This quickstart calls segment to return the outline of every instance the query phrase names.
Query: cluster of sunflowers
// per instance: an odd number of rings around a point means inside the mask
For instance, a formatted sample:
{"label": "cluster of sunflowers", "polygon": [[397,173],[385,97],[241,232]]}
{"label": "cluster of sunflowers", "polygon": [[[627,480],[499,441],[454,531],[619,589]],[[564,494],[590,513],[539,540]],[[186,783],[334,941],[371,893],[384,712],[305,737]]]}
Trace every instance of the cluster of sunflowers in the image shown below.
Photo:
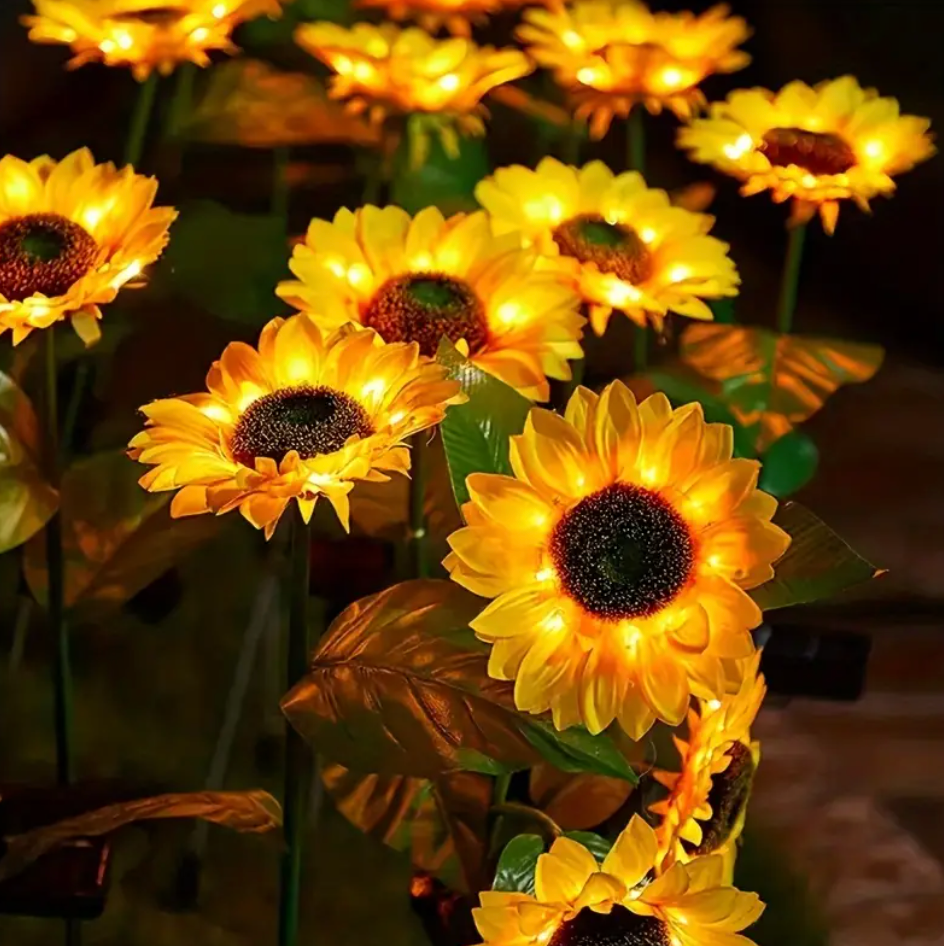
{"label": "cluster of sunflowers", "polygon": [[[632,169],[616,173],[597,160],[576,167],[553,158],[497,169],[475,187],[481,211],[453,214],[370,204],[312,221],[288,264],[295,277],[271,288],[298,313],[265,324],[256,347],[234,341],[208,371],[205,391],[148,403],[129,457],[151,467],[139,481],[150,492],[172,492],[171,517],[237,511],[270,539],[285,515],[294,536],[286,768],[286,833],[280,943],[296,943],[306,737],[323,758],[363,771],[435,780],[461,770],[495,783],[488,829],[509,820],[510,772],[547,762],[569,772],[620,778],[630,789],[643,774],[666,790],[646,807],[634,792],[615,840],[568,832],[537,810],[551,849],[514,838],[501,854],[492,890],[476,890],[475,924],[488,946],[737,946],[764,906],[731,884],[758,748],[749,734],[766,689],[753,636],[765,609],[800,603],[871,576],[874,570],[848,549],[845,561],[822,522],[759,489],[760,461],[736,455],[732,426],[707,422],[702,407],[614,381],[597,392],[581,385],[584,325],[602,336],[615,310],[645,333],[675,315],[710,322],[716,301],[736,296],[740,279],[727,244],[710,234],[714,218],[678,204],[642,177],[642,111],[671,110],[683,123],[677,141],[694,158],[794,206],[780,331],[789,332],[804,225],[817,213],[832,233],[841,202],[891,194],[894,176],[933,154],[927,124],[848,76],[819,84],[743,90],[708,106],[700,83],[746,65],[747,24],[718,6],[701,15],[653,13],[636,0],[588,0],[526,8],[516,34],[522,48],[479,47],[470,37],[477,21],[523,5],[520,0],[366,0],[362,5],[421,26],[300,24],[295,40],[332,70],[330,93],[424,162],[434,135],[448,154],[457,154],[462,136],[485,134],[483,97],[543,66],[565,95],[569,115],[600,139],[617,120],[630,126]],[[0,328],[18,345],[40,330],[47,339],[48,390],[55,392],[54,330],[66,318],[87,346],[100,340],[102,308],[143,277],[167,245],[176,210],[154,206],[158,181],[95,159],[85,148],[62,159],[0,160]],[[232,30],[250,17],[280,14],[283,0],[34,0],[37,15],[25,18],[33,41],[71,46],[74,66],[94,61],[129,68],[144,85],[190,61],[206,67],[211,51],[233,51]],[[414,486],[404,540],[413,551],[413,579],[349,607],[308,652],[309,525],[322,496],[347,530],[357,489],[412,470]],[[464,525],[448,536],[447,580],[429,579],[423,465],[437,429]],[[45,483],[46,507],[6,547],[47,529],[50,624],[64,640],[59,515]],[[648,740],[658,727],[682,728],[671,761],[645,759]],[[54,397],[46,406],[46,437],[54,445],[58,423]],[[768,443],[792,427],[786,419],[758,436]],[[742,339],[744,330],[730,325],[721,343]],[[559,412],[531,403],[557,401]]]}

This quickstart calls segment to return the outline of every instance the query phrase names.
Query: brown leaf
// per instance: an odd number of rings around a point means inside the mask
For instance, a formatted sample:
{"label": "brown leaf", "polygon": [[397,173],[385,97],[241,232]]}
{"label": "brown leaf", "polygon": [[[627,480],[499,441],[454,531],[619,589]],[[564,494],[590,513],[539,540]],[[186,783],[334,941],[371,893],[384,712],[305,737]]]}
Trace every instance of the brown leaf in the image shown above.
{"label": "brown leaf", "polygon": [[43,826],[5,838],[6,852],[0,861],[0,883],[15,876],[50,850],[73,838],[106,835],[137,821],[173,818],[198,818],[243,832],[260,833],[282,826],[282,815],[279,803],[266,791],[254,790],[243,792],[207,792],[168,794],[112,805],[49,825]]}
{"label": "brown leaf", "polygon": [[777,334],[768,330],[732,325],[707,323],[688,326],[682,338],[680,352],[682,360],[710,379],[721,382],[724,399],[741,424],[756,429],[757,448],[761,451],[820,409],[827,398],[842,384],[865,382],[874,375],[882,363],[884,352],[879,346],[832,339]]}
{"label": "brown leaf", "polygon": [[539,763],[531,769],[529,790],[532,802],[565,830],[587,830],[599,825],[618,811],[630,796],[635,786],[627,781],[593,774],[565,773],[545,763]]}

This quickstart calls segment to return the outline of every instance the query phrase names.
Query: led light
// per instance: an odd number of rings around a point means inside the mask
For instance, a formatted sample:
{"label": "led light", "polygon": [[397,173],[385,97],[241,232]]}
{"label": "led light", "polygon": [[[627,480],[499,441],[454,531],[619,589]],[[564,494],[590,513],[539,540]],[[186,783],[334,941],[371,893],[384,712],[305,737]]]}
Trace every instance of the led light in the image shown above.
{"label": "led light", "polygon": [[577,71],[576,78],[577,76],[578,81],[585,85],[592,85],[599,79],[600,74],[598,69],[591,67],[583,67]]}
{"label": "led light", "polygon": [[506,325],[510,325],[521,319],[522,314],[521,308],[517,303],[511,302],[506,302],[499,306],[495,313],[496,319]]}
{"label": "led light", "polygon": [[544,620],[544,624],[547,629],[552,632],[556,632],[562,630],[566,624],[563,616],[560,611],[555,611]]}
{"label": "led light", "polygon": [[614,282],[607,291],[607,299],[613,306],[622,307],[630,303],[637,303],[641,298],[641,293],[634,287],[622,282]]}
{"label": "led light", "polygon": [[885,149],[883,143],[878,140],[872,140],[867,142],[863,149],[866,156],[874,160],[881,158],[883,156]]}
{"label": "led light", "polygon": [[801,180],[802,185],[806,188],[810,189],[815,187],[817,183],[817,179],[814,175],[810,174],[805,174]]}
{"label": "led light", "polygon": [[200,409],[201,413],[213,420],[220,422],[227,422],[231,420],[231,416],[229,410],[223,406],[215,403],[209,403],[204,405]]}
{"label": "led light", "polygon": [[572,30],[566,30],[561,35],[562,42],[570,49],[578,49],[583,47],[583,39],[578,33]]}
{"label": "led light", "polygon": [[443,91],[450,92],[455,92],[460,87],[460,77],[454,73],[451,73],[444,75],[437,80],[437,84]]}
{"label": "led light", "polygon": [[113,53],[115,50],[116,46],[114,41],[110,39],[104,39],[99,45],[100,50],[107,55]]}
{"label": "led light", "polygon": [[648,227],[646,227],[637,232],[640,238],[644,243],[649,244],[653,242],[657,235],[655,230]]}
{"label": "led light", "polygon": [[341,75],[349,75],[354,67],[350,59],[345,56],[337,56],[335,59],[333,64],[336,71]]}
{"label": "led light", "polygon": [[707,702],[708,708],[712,711],[716,711],[721,708],[722,702],[716,699],[712,699]]}
{"label": "led light", "polygon": [[130,34],[124,31],[115,32],[115,40],[120,48],[124,50],[130,50],[134,45],[134,41]]}
{"label": "led light", "polygon": [[735,142],[731,144],[724,145],[722,149],[725,156],[732,160],[737,160],[743,156],[753,148],[753,138],[748,134],[744,132]]}
{"label": "led light", "polygon": [[120,271],[112,281],[112,285],[117,288],[140,274],[142,270],[142,264],[138,261],[134,261]]}
{"label": "led light", "polygon": [[679,264],[671,267],[668,272],[668,278],[670,282],[675,283],[683,281],[691,276],[691,271],[688,267]]}
{"label": "led light", "polygon": [[248,407],[262,396],[264,392],[261,388],[256,385],[249,383],[243,383],[241,390],[241,395],[238,404],[238,409],[240,413],[244,412]]}
{"label": "led light", "polygon": [[541,568],[535,575],[535,580],[538,582],[543,583],[551,581],[554,577],[554,570],[551,568]]}
{"label": "led light", "polygon": [[374,379],[364,385],[361,392],[361,396],[364,398],[375,397],[382,395],[384,391],[384,382],[380,379]]}
{"label": "led light", "polygon": [[390,417],[389,421],[390,425],[396,425],[405,419],[407,415],[406,412],[401,410],[396,412]]}
{"label": "led light", "polygon": [[83,222],[87,228],[91,229],[95,228],[102,218],[104,213],[102,209],[98,207],[88,207],[82,214],[82,218]]}
{"label": "led light", "polygon": [[227,8],[226,4],[222,3],[217,3],[212,9],[212,15],[216,18],[221,18],[225,16],[227,12]]}
{"label": "led light", "polygon": [[659,75],[659,82],[668,90],[678,88],[684,84],[684,76],[681,70],[675,67],[669,67],[665,68]]}
{"label": "led light", "polygon": [[347,271],[347,279],[350,284],[355,287],[359,286],[367,282],[370,278],[370,274],[365,265],[361,264],[353,264]]}
{"label": "led light", "polygon": [[209,30],[205,27],[199,27],[190,34],[192,40],[198,43],[201,43],[207,40],[210,34]]}
{"label": "led light", "polygon": [[361,82],[369,82],[374,76],[374,68],[368,63],[360,61],[353,65],[353,72],[354,78]]}

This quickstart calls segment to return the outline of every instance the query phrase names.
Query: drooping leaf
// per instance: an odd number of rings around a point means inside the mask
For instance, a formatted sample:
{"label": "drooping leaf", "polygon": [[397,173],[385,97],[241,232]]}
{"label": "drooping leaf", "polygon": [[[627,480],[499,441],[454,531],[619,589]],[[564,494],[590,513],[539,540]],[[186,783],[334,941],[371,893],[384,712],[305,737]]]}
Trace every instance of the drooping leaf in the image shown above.
{"label": "drooping leaf", "polygon": [[335,763],[324,766],[322,777],[339,810],[352,824],[396,850],[409,853],[414,867],[435,876],[454,889],[479,890],[483,882],[487,837],[487,824],[491,787],[488,779],[474,773],[453,773],[436,781],[396,775],[360,774]]}
{"label": "drooping leaf", "polygon": [[535,892],[535,873],[539,856],[544,852],[544,841],[540,836],[527,834],[518,836],[509,841],[500,855],[492,888],[492,890],[525,893],[533,896]]}
{"label": "drooping leaf", "polygon": [[283,146],[338,143],[375,147],[381,141],[378,129],[350,113],[337,101],[329,98],[323,83],[317,78],[308,74],[283,72],[260,60],[240,58],[217,64],[210,73],[207,87],[186,129],[187,135],[198,140],[260,148],[273,148]]}
{"label": "drooping leaf", "polygon": [[633,785],[626,780],[593,774],[564,772],[546,763],[540,763],[531,769],[529,793],[533,804],[541,810],[566,830],[585,830],[601,824],[617,812],[628,799],[633,790]]}
{"label": "drooping leaf", "polygon": [[449,407],[441,426],[442,435],[454,493],[460,506],[469,500],[465,477],[474,472],[512,474],[509,457],[509,437],[521,433],[531,405],[529,401],[503,382],[474,366],[445,340],[440,346],[437,359],[449,369],[450,376],[459,382],[468,399],[465,403]]}
{"label": "drooping leaf", "polygon": [[211,314],[223,319],[247,322],[260,327],[273,317],[288,311],[284,303],[275,296],[274,289],[279,280],[289,275],[287,264],[289,255],[284,222],[277,214],[262,215],[237,213],[213,201],[197,200],[184,204],[174,228],[174,236],[156,272],[160,282]]}
{"label": "drooping leaf", "polygon": [[58,503],[58,494],[45,480],[39,468],[40,444],[38,421],[29,399],[10,377],[0,371],[0,554],[23,543],[40,531],[56,510]]}
{"label": "drooping leaf", "polygon": [[[81,460],[67,470],[61,483],[66,606],[97,614],[119,606],[172,566],[177,560],[217,532],[220,522],[210,515],[174,520],[169,515],[170,493],[150,494],[136,483],[142,470],[121,452],[109,451]],[[47,584],[44,538],[38,534],[27,544],[24,565],[25,576],[34,595],[41,603],[46,600]]]}
{"label": "drooping leaf", "polygon": [[597,834],[587,831],[567,831],[564,836],[581,844],[589,850],[599,862],[603,861],[613,846],[613,842]]}
{"label": "drooping leaf", "polygon": [[477,640],[468,625],[481,609],[484,602],[448,581],[419,580],[402,583],[352,605],[337,618],[312,655],[308,674],[282,701],[282,710],[302,735],[332,759],[356,769],[433,778],[455,771],[475,771],[493,774],[530,766],[549,753],[556,763],[635,780],[633,770],[605,735],[593,736],[579,729],[558,733],[548,720],[517,711],[510,682],[492,680],[487,673],[488,647]]}
{"label": "drooping leaf", "polygon": [[819,451],[813,440],[800,430],[794,429],[774,442],[763,455],[759,485],[761,489],[780,498],[786,497],[796,492],[812,479],[818,466]]}
{"label": "drooping leaf", "polygon": [[269,793],[259,790],[241,792],[207,792],[168,794],[110,805],[81,815],[4,838],[6,849],[0,861],[0,883],[18,874],[47,852],[73,838],[106,835],[137,821],[174,818],[198,818],[243,832],[260,833],[282,826],[281,806]]}
{"label": "drooping leaf", "polygon": [[786,553],[774,566],[775,574],[774,579],[751,591],[750,595],[763,610],[770,610],[826,599],[883,573],[860,556],[842,539],[808,509],[795,502],[789,502],[779,507],[773,521],[791,535],[792,541]]}
{"label": "drooping leaf", "polygon": [[698,322],[688,327],[682,336],[680,351],[681,359],[707,377],[722,384],[722,393],[731,410],[744,426],[754,430],[758,449],[762,450],[820,409],[827,398],[841,385],[866,381],[874,375],[882,363],[884,352],[879,346],[824,338],[777,334],[766,329]]}

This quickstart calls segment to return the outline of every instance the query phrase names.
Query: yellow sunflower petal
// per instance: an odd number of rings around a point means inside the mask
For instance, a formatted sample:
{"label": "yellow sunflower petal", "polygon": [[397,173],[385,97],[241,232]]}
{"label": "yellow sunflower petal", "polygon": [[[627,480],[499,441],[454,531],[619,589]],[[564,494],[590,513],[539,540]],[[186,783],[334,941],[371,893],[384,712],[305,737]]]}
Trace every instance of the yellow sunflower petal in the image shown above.
{"label": "yellow sunflower petal", "polygon": [[570,839],[562,837],[556,840],[548,853],[541,855],[538,859],[535,875],[535,891],[538,900],[546,902],[570,902],[576,900],[590,876],[598,871],[598,866],[594,857],[582,844]]}
{"label": "yellow sunflower petal", "polygon": [[657,850],[657,842],[655,832],[639,815],[634,815],[629,824],[619,836],[603,862],[602,869],[605,873],[613,875],[623,882],[628,889],[636,886],[646,875],[655,861]]}

